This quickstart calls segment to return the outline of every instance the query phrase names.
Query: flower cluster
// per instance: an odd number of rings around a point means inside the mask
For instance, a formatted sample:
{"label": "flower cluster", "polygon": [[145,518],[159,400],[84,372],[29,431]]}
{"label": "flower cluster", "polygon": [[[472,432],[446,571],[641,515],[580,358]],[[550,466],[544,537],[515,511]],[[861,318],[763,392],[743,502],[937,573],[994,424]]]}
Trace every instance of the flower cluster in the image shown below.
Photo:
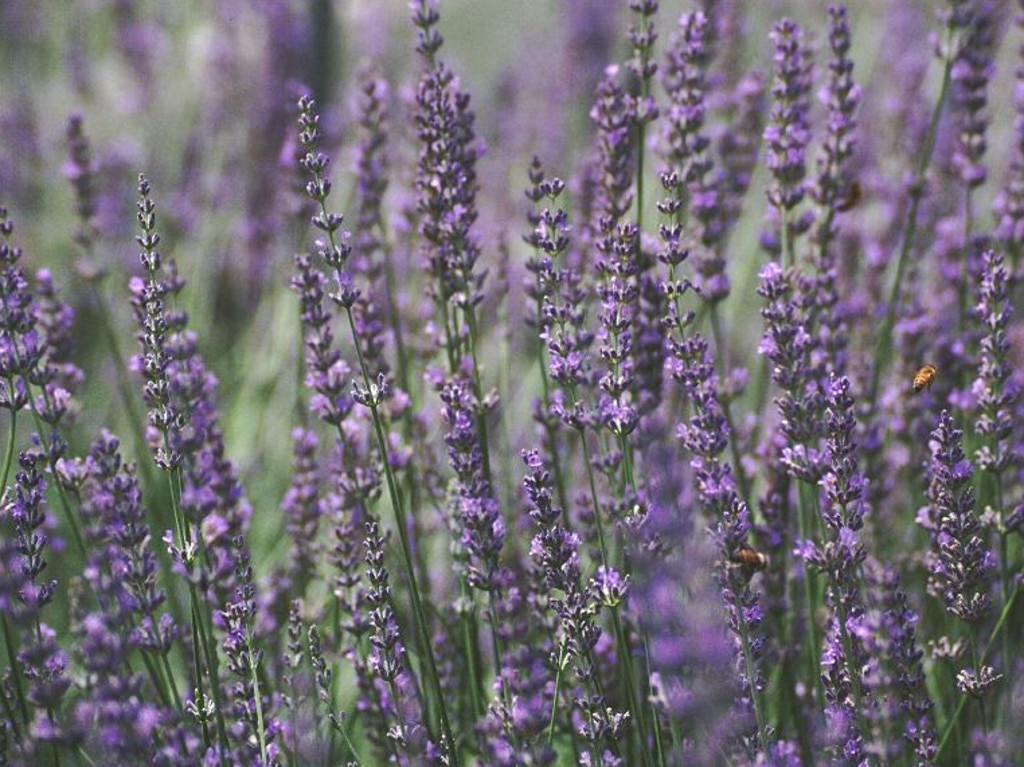
{"label": "flower cluster", "polygon": [[209,3],[184,15],[118,0],[108,13],[47,14],[43,3],[0,3],[0,93],[0,668],[0,764],[18,767],[396,765],[538,767],[1017,764],[1024,742],[1015,728],[1024,646],[1019,629],[1024,522],[1024,324],[1015,308],[1024,296],[1024,0],[1015,19],[995,0],[854,4],[764,4],[703,0],[669,18],[659,0],[576,0],[526,14],[510,35],[499,24],[518,4],[480,0],[490,27],[468,12],[446,22],[448,2],[359,3],[339,25],[337,3]]}

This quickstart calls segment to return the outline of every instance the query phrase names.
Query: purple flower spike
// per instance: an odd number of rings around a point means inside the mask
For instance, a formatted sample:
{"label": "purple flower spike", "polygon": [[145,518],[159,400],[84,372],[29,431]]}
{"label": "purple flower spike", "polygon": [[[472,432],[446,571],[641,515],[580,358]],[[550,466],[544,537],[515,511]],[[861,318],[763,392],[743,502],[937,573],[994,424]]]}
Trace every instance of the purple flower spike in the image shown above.
{"label": "purple flower spike", "polygon": [[[806,231],[811,221],[789,221],[788,214],[800,204],[805,197],[806,151],[811,138],[810,102],[812,58],[800,26],[787,18],[773,25],[770,36],[775,46],[775,75],[771,89],[772,105],[769,122],[763,134],[767,148],[766,161],[772,180],[768,193],[768,200],[777,217],[775,227],[787,220],[790,231],[782,234],[791,242],[792,236]],[[778,246],[771,242],[770,252],[778,252]],[[776,232],[769,232],[769,237],[778,237]]]}
{"label": "purple flower spike", "polygon": [[731,564],[738,552],[746,546],[750,529],[749,510],[738,494],[729,464],[720,458],[728,443],[729,433],[717,390],[713,362],[706,342],[700,335],[694,335],[681,342],[670,341],[672,375],[682,386],[691,401],[693,413],[688,423],[679,427],[679,436],[686,448],[693,453],[691,465],[695,471],[699,498],[720,557],[714,572],[727,613],[728,624],[734,635],[735,664],[742,691],[736,705],[745,717],[753,713],[764,683],[760,661],[764,645],[763,614],[759,593],[751,589],[749,574]]}
{"label": "purple flower spike", "polygon": [[451,378],[441,388],[442,417],[446,425],[445,443],[448,449],[449,460],[458,484],[458,526],[461,530],[461,543],[469,557],[467,579],[471,586],[487,591],[496,589],[500,579],[498,560],[505,538],[505,524],[497,501],[483,467],[483,452],[477,427],[480,407],[473,396],[471,383],[462,378]]}
{"label": "purple flower spike", "polygon": [[[138,217],[141,233],[135,238],[142,249],[140,258],[146,277],[135,276],[130,280],[131,302],[139,328],[136,337],[143,351],[132,359],[132,367],[143,374],[146,381],[142,395],[149,409],[148,440],[159,468],[181,472],[180,499],[184,540],[175,539],[171,551],[178,570],[206,593],[216,616],[225,608],[234,591],[235,549],[231,542],[247,531],[251,512],[233,463],[228,459],[215,400],[217,381],[199,354],[197,336],[187,328],[187,314],[167,308],[167,297],[177,294],[185,287],[172,258],[164,262],[158,249],[160,237],[156,230],[156,208],[147,179],[140,175]],[[207,553],[198,557],[195,545],[201,536]]]}
{"label": "purple flower spike", "polygon": [[[991,472],[999,481],[1021,468],[1022,457],[1020,449],[1011,440],[1016,423],[1021,393],[1018,379],[1013,373],[1011,345],[1007,333],[1010,323],[1012,309],[1008,295],[1009,275],[1001,253],[990,250],[982,254],[980,297],[975,312],[984,329],[978,374],[971,389],[977,414],[975,430],[986,442],[975,453],[976,464],[981,471]],[[1020,513],[1015,513],[1011,520],[1016,530],[1021,523]]]}
{"label": "purple flower spike", "polygon": [[[998,223],[995,234],[997,238],[1014,256],[1014,261],[1024,246],[1024,68],[1019,62],[1015,72],[1013,95],[1014,115],[1014,131],[1013,152],[1004,187],[995,200],[994,207],[998,217]],[[1016,31],[1018,35],[1024,27],[1024,9],[1017,11],[1015,18]],[[1018,58],[1024,55],[1024,47],[1018,50]]]}
{"label": "purple flower spike", "polygon": [[992,59],[998,36],[996,27],[998,23],[994,3],[978,3],[967,36],[951,71],[952,91],[958,121],[957,140],[951,163],[966,188],[976,188],[985,182],[988,173],[983,159],[987,148],[988,117],[985,112],[988,102],[988,87],[994,68]]}
{"label": "purple flower spike", "polygon": [[[721,186],[725,178],[723,173],[715,174],[710,149],[711,144],[705,129],[707,74],[710,56],[709,51],[710,25],[703,12],[685,13],[679,20],[678,31],[672,38],[662,80],[671,102],[666,115],[664,141],[667,146],[668,168],[662,173],[662,184],[669,192],[678,187],[685,190],[690,210],[699,228],[699,239],[702,246],[697,263],[701,297],[714,304],[727,296],[730,288],[720,247],[726,233]],[[683,211],[681,202],[669,208],[666,203],[659,206],[663,213],[679,217]]]}
{"label": "purple flower spike", "polygon": [[922,512],[922,518],[931,536],[929,592],[943,599],[948,611],[967,622],[979,621],[988,614],[990,608],[989,585],[994,558],[981,534],[981,526],[974,510],[974,494],[971,482],[972,468],[961,447],[962,432],[956,428],[949,412],[943,410],[937,428],[931,433],[928,496],[929,506]]}

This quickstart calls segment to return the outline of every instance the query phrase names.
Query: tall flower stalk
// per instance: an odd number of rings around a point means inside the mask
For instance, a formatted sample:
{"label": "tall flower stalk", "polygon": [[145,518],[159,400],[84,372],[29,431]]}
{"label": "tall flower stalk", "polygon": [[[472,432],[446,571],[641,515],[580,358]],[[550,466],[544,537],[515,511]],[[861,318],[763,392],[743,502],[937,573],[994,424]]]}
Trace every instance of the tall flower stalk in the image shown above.
{"label": "tall flower stalk", "polygon": [[882,373],[891,361],[892,347],[891,337],[899,311],[904,278],[915,243],[922,200],[926,191],[926,179],[931,166],[939,129],[940,120],[945,109],[954,67],[959,59],[971,21],[969,3],[962,0],[950,0],[949,7],[942,12],[944,27],[937,50],[942,66],[941,83],[930,118],[914,177],[909,186],[910,198],[899,251],[889,287],[884,318],[878,334],[879,342],[876,348],[873,363],[869,399],[873,404],[877,399]]}
{"label": "tall flower stalk", "polygon": [[775,47],[775,73],[771,88],[772,100],[771,115],[763,136],[767,147],[766,162],[772,177],[772,184],[767,194],[774,219],[769,235],[771,252],[779,252],[783,265],[795,264],[795,238],[807,231],[810,222],[807,217],[798,215],[798,207],[805,197],[806,153],[811,136],[810,121],[811,58],[801,26],[786,18],[774,25],[771,34]]}
{"label": "tall flower stalk", "polygon": [[409,536],[409,524],[404,499],[395,476],[385,425],[382,405],[390,395],[390,386],[383,374],[374,380],[367,365],[353,308],[359,295],[346,264],[351,249],[344,239],[341,216],[328,212],[326,202],[331,190],[331,183],[325,173],[330,160],[318,148],[320,138],[319,121],[313,100],[304,95],[299,102],[300,143],[304,151],[299,163],[309,176],[305,192],[318,206],[312,222],[327,237],[317,242],[318,255],[333,272],[337,287],[328,296],[345,314],[358,361],[359,383],[353,384],[352,399],[370,412],[375,443],[384,471],[388,495],[394,511],[404,567],[410,590],[410,598],[419,651],[425,664],[425,676],[431,691],[431,699],[440,723],[443,749],[459,762],[451,722],[442,690],[421,596],[421,588],[416,576]]}

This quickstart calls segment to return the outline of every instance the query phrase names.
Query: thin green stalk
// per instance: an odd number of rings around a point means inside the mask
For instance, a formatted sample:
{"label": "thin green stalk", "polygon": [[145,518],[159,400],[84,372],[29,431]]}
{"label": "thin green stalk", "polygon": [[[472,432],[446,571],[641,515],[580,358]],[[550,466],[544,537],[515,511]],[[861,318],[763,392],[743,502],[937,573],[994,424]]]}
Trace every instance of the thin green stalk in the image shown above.
{"label": "thin green stalk", "polygon": [[455,320],[449,313],[447,304],[439,301],[438,303],[441,310],[443,325],[445,329],[446,338],[445,349],[449,370],[454,371],[458,369],[459,336],[457,328],[453,327]]}
{"label": "thin green stalk", "polygon": [[736,613],[744,665],[745,673],[757,725],[761,748],[766,749],[769,743],[765,717],[763,697],[757,690],[757,670],[754,663],[749,634],[749,630],[744,610],[737,595]]}
{"label": "thin green stalk", "polygon": [[[419,642],[428,667],[431,688],[436,700],[443,733],[451,750],[452,763],[457,767],[461,762],[451,727],[430,638],[408,534],[408,518],[391,464],[387,439],[375,395],[376,385],[372,381],[362,350],[351,306],[346,306],[345,310],[352,343],[357,355],[363,386],[372,399],[369,407],[378,450],[385,472],[386,482],[401,546],[403,562],[410,589],[410,598]],[[326,233],[333,252],[340,252],[335,231],[329,228]],[[321,215],[326,222],[331,218],[326,206],[326,195],[318,200]],[[451,332],[447,306],[441,305],[446,331]],[[453,353],[450,342],[446,350],[452,365]]]}
{"label": "thin green stalk", "polygon": [[267,751],[262,698],[257,670],[256,656],[253,649],[252,636],[247,632],[246,644],[253,691],[253,698],[256,706],[257,730],[257,736],[260,749],[261,761],[263,765],[268,765]]}
{"label": "thin green stalk", "polygon": [[[492,590],[487,590],[488,610],[491,617],[491,637],[493,660],[496,678],[500,676],[502,669],[501,660],[503,656],[502,643],[496,627],[496,610],[494,602],[494,594]],[[507,685],[502,682],[501,687],[502,699],[508,710],[513,711],[514,701],[511,696]],[[512,748],[519,748],[518,738],[513,734]],[[489,583],[492,578],[488,578]]]}
{"label": "thin green stalk", "polygon": [[[1012,577],[1009,560],[1009,535],[1006,530],[1004,501],[1001,475],[998,471],[993,473],[995,488],[995,507],[998,511],[1000,522],[998,530],[999,542],[999,568],[1001,592],[1005,600],[1009,600],[1011,596],[1010,586]],[[1010,643],[1004,640],[1001,644],[1002,668],[1004,674],[1008,674],[1012,666]],[[1000,718],[1005,720],[1007,706],[1003,706],[1000,710]],[[984,508],[989,504],[983,504],[980,508]]]}
{"label": "thin green stalk", "polygon": [[[390,234],[386,229],[384,222],[381,222],[381,248],[388,315],[393,336],[396,360],[396,380],[403,391],[412,396],[410,373],[409,353],[404,337],[404,327],[402,322],[396,295],[397,278],[395,274],[393,259],[393,250],[390,245]],[[420,513],[420,493],[419,484],[414,479],[413,472],[410,470],[405,473],[405,491],[409,501],[414,537],[421,541]],[[424,600],[430,601],[428,569],[418,547],[416,561],[416,567],[423,589]],[[406,417],[402,422],[404,437],[410,442],[410,420]]]}
{"label": "thin green stalk", "polygon": [[[479,370],[480,368],[477,355],[478,341],[478,329],[474,310],[472,306],[468,306],[464,311],[469,332],[469,340],[472,363],[473,389],[479,406],[483,398],[483,389]],[[486,414],[480,406],[480,411],[477,415],[477,426],[482,454],[482,472],[489,484],[492,479],[489,452],[489,444]]]}
{"label": "thin green stalk", "polygon": [[205,622],[206,616],[198,609],[201,603],[208,609],[208,605],[200,600],[194,585],[190,584],[190,592],[193,602],[193,612],[194,630],[198,632],[199,645],[205,661],[215,708],[215,714],[219,739],[223,753],[228,753],[228,742],[225,722],[223,713],[224,707],[221,699],[216,649],[212,641],[212,626],[209,633]]}
{"label": "thin green stalk", "polygon": [[[294,370],[295,376],[295,396],[294,405],[297,419],[303,427],[307,426],[309,418],[308,407],[304,404],[302,396],[306,372],[305,354],[299,352]],[[300,348],[304,347],[306,341],[303,322],[301,318],[302,311],[301,303],[295,316],[298,321],[298,335]]]}
{"label": "thin green stalk", "polygon": [[[198,695],[204,703],[202,716],[200,720],[203,736],[204,747],[209,748],[213,745],[205,712],[205,693],[203,689],[203,668],[201,662],[201,655],[198,629],[192,632],[192,657]],[[193,626],[198,625],[198,606],[190,587],[192,620]]]}
{"label": "thin green stalk", "polygon": [[563,514],[563,519],[567,527],[569,522],[568,515],[569,511],[568,498],[562,467],[561,454],[557,447],[557,441],[556,430],[548,422],[547,418],[550,411],[551,387],[544,343],[538,337],[538,345],[539,349],[537,358],[541,381],[542,391],[541,401],[545,418],[543,425],[545,438],[547,442],[548,460],[551,466],[558,501]]}
{"label": "thin green stalk", "polygon": [[[460,617],[463,633],[464,650],[470,677],[472,683],[468,685],[471,702],[471,707],[474,720],[483,714],[483,707],[481,691],[482,676],[480,672],[478,654],[476,650],[476,634],[473,630],[475,606],[474,610],[464,610]],[[460,596],[464,599],[473,600],[464,578],[460,577]]]}
{"label": "thin green stalk", "polygon": [[[721,397],[721,403],[723,414],[730,437],[728,441],[733,465],[733,475],[738,484],[741,496],[748,508],[752,508],[750,483],[743,468],[737,438],[738,437],[731,411],[731,405],[732,401],[730,397]],[[709,315],[716,352],[714,357],[720,379],[724,380],[726,375],[724,350],[725,346],[724,334],[722,330],[717,304],[711,304]]]}
{"label": "thin green stalk", "polygon": [[[610,567],[609,553],[604,534],[600,503],[589,449],[583,427],[578,427],[577,432],[581,442],[584,464],[589,486],[596,530],[598,535],[599,549],[603,565],[606,569]],[[571,395],[576,399],[574,390]]]}
{"label": "thin green stalk", "polygon": [[[387,227],[382,220],[380,227],[382,262],[384,266],[384,292],[387,304],[388,321],[394,338],[395,360],[395,378],[401,390],[412,396],[412,385],[410,374],[409,350],[404,339],[404,333],[397,299],[395,294],[398,281],[394,271],[394,250],[390,247],[391,237]],[[406,493],[409,499],[414,536],[418,542],[421,538],[420,515],[420,487],[414,476],[412,469],[406,471]],[[417,549],[416,566],[423,589],[423,599],[430,600],[430,582],[427,565],[420,554],[422,549]],[[407,441],[411,441],[410,419],[402,419],[402,432]]]}
{"label": "thin green stalk", "polygon": [[[984,648],[980,654],[980,660],[974,667],[978,668],[980,663],[983,663],[1007,622],[1017,597],[1020,591],[1020,584],[1016,583],[1009,598],[1004,605],[998,620]],[[959,718],[966,704],[971,699],[968,695],[961,693],[957,707],[946,725],[946,729],[939,742],[935,757],[938,761],[951,736],[957,728]]]}
{"label": "thin green stalk", "polygon": [[[646,141],[646,121],[640,119],[638,123],[636,145],[637,149],[636,188],[636,223],[638,234],[643,231],[644,203],[644,176]],[[650,46],[643,46],[636,49],[639,54],[640,94],[639,104],[645,104],[650,95],[651,77],[647,72],[651,51]],[[650,19],[647,15],[641,14],[641,35],[645,37],[649,34],[651,26]]]}
{"label": "thin green stalk", "polygon": [[[58,475],[56,461],[52,456],[50,445],[42,420],[35,406],[30,387],[28,397],[31,411],[41,445],[45,453],[50,459],[48,464],[51,474],[54,479],[53,485],[57,493],[66,520],[71,530],[78,551],[84,560],[86,550],[83,536],[76,517],[72,510],[65,490],[62,483],[56,479]],[[43,386],[41,391],[45,401],[49,407],[49,395]]]}
{"label": "thin green stalk", "polygon": [[911,191],[906,227],[897,261],[895,274],[890,288],[885,317],[877,335],[878,343],[873,363],[869,402],[876,403],[879,383],[883,369],[889,364],[892,351],[892,334],[895,324],[902,281],[907,266],[909,254],[915,237],[923,190],[928,169],[935,149],[939,120],[943,110],[951,79],[951,71],[956,57],[949,56],[945,64],[940,92],[933,109],[926,135],[925,144]]}
{"label": "thin green stalk", "polygon": [[[859,731],[866,736],[870,733],[863,716],[863,696],[861,684],[861,670],[853,661],[853,645],[848,626],[848,611],[842,606],[841,601],[837,598],[836,603],[837,617],[840,630],[840,640],[842,644],[845,661],[853,692],[856,722]],[[838,594],[839,586],[833,574],[829,573],[833,591]]]}
{"label": "thin green stalk", "polygon": [[[385,291],[389,318],[392,332],[394,336],[394,343],[396,355],[396,379],[405,392],[410,392],[410,383],[408,353],[404,339],[404,331],[395,293],[397,282],[393,261],[393,251],[390,245],[382,244],[382,248],[385,282]],[[382,242],[389,242],[386,232],[382,232]]]}
{"label": "thin green stalk", "polygon": [[[24,721],[27,726],[30,719],[23,688],[20,662],[16,658],[14,642],[6,613],[0,613],[0,626],[2,626],[9,665],[11,672],[15,694]],[[8,720],[16,727],[16,720],[12,717]],[[4,698],[6,703],[6,696],[0,696]]]}
{"label": "thin green stalk", "polygon": [[[642,743],[646,744],[646,729],[635,687],[635,680],[632,670],[631,655],[618,613],[618,608],[613,605],[610,609],[617,646],[619,647],[619,660],[623,667],[623,675],[627,689],[630,708],[640,730]],[[598,534],[599,546],[603,564],[606,570],[610,567],[610,556],[603,528],[601,504],[599,499],[590,455],[583,429],[576,429],[579,433],[590,490],[596,529]],[[644,765],[649,764],[649,753],[646,747],[642,747],[641,754]]]}
{"label": "thin green stalk", "polygon": [[[638,126],[637,149],[636,194],[636,222],[638,237],[639,241],[639,233],[643,231],[644,199],[644,174],[646,134],[645,127],[645,123]],[[647,96],[648,83],[645,80],[644,87],[643,98]]]}
{"label": "thin green stalk", "polygon": [[[632,657],[629,646],[625,643],[626,637],[620,626],[616,626],[616,634],[624,640],[620,651],[623,655],[626,668],[625,676],[629,683],[631,699],[635,705],[640,738],[645,759],[647,754],[647,745],[650,741],[647,714],[654,716],[653,708],[649,710],[643,703],[648,697],[644,680],[650,676],[643,676],[638,680],[633,668]],[[626,487],[635,494],[637,490],[633,469],[633,454],[628,435],[619,435],[620,451],[623,457],[623,477]],[[638,632],[640,636],[645,660],[647,657],[648,635],[638,616]],[[618,623],[619,619],[617,608],[613,607],[613,622]],[[655,721],[655,739],[661,741]],[[642,685],[645,690],[636,690],[636,684]],[[623,569],[629,572],[628,562]],[[644,663],[645,668],[649,668],[649,663]]]}
{"label": "thin green stalk", "polygon": [[783,207],[779,209],[780,223],[780,248],[783,264],[783,268],[789,268],[795,265],[795,256],[793,238],[790,229],[790,209]]}
{"label": "thin green stalk", "polygon": [[968,186],[965,192],[964,201],[964,249],[961,260],[960,278],[958,288],[958,329],[963,332],[965,324],[969,318],[968,304],[969,300],[969,286],[971,281],[970,268],[970,255],[973,224],[973,188]]}
{"label": "thin green stalk", "polygon": [[[450,748],[455,765],[460,763],[456,743],[453,736],[430,638],[415,571],[408,535],[408,519],[391,464],[387,440],[377,402],[375,398],[371,401],[370,410],[378,449],[384,467],[386,483],[392,504],[403,557],[403,561],[410,589],[410,598],[419,639],[428,668],[428,675],[433,693],[436,699],[442,729]],[[363,355],[351,307],[345,307],[353,344],[356,350],[363,383],[369,393],[377,386],[371,382],[370,375]]]}
{"label": "thin green stalk", "polygon": [[[359,767],[360,763],[356,750],[345,727],[340,726],[335,717],[331,721],[332,727],[332,731],[337,731],[341,737],[343,742],[348,749],[354,763]],[[352,717],[345,716],[345,721],[349,721]]]}
{"label": "thin green stalk", "polygon": [[[820,639],[818,635],[816,620],[817,606],[817,592],[812,581],[812,575],[809,568],[803,567],[803,581],[807,615],[807,642],[808,680],[816,688],[819,702],[824,700],[824,693],[818,665],[819,661]],[[812,534],[814,527],[809,495],[814,490],[798,479],[799,508],[798,513],[798,529],[801,540],[808,540]],[[800,632],[793,631],[795,636]],[[798,617],[794,613],[794,621]]]}
{"label": "thin green stalk", "polygon": [[[195,584],[189,582],[188,588],[193,627],[193,656],[197,683],[202,693],[202,676],[199,658],[201,653],[206,663],[207,674],[214,703],[218,735],[222,750],[225,754],[228,749],[228,744],[219,689],[216,649],[212,644],[211,638],[207,635],[200,604],[205,607],[205,612],[209,612],[209,605],[200,600]],[[172,516],[179,538],[185,548],[195,553],[190,529],[186,523],[180,501],[183,485],[180,466],[175,466],[168,470],[169,495],[172,508]],[[162,434],[165,448],[169,447],[169,432],[165,429]],[[204,733],[208,743],[209,736],[204,724]]]}
{"label": "thin green stalk", "polygon": [[[167,684],[161,672],[163,667],[155,665],[152,658],[148,654],[144,649],[141,654],[142,659],[155,689],[160,698],[161,702],[164,706],[171,706],[171,699],[167,689]],[[178,712],[181,713],[180,707]]]}
{"label": "thin green stalk", "polygon": [[[509,332],[502,332],[501,362],[499,366],[499,382],[500,390],[510,396],[512,391],[511,378],[512,353]],[[507,403],[503,402],[500,410],[497,440],[499,455],[510,456],[514,455],[509,423],[509,408]],[[515,488],[513,481],[514,472],[506,470],[501,473],[500,508],[507,510],[514,510],[516,501]],[[507,298],[501,302],[499,326],[503,328],[513,327],[507,310]]]}
{"label": "thin green stalk", "polygon": [[[8,442],[5,451],[2,474],[0,474],[0,494],[6,490],[10,476],[10,471],[13,464],[13,458],[15,450],[17,419],[17,412],[12,408],[9,412]],[[11,381],[7,380],[8,394],[8,402],[13,401],[13,387]]]}
{"label": "thin green stalk", "polygon": [[632,662],[632,654],[622,624],[618,606],[611,606],[610,609],[614,631],[620,655],[620,663],[623,668],[623,682],[626,686],[629,706],[637,723],[641,757],[643,764],[650,764],[649,741],[646,722],[645,710],[642,706],[636,688],[636,680]]}
{"label": "thin green stalk", "polygon": [[566,644],[563,640],[560,644],[552,702],[548,728],[547,743],[549,747],[553,747],[554,735],[560,687],[566,658]]}
{"label": "thin green stalk", "polygon": [[[176,709],[180,712],[184,710],[175,678],[171,668],[168,656],[168,652],[165,651],[160,653],[165,675],[169,684]],[[162,643],[158,626],[156,621],[154,621],[154,628],[158,642]]]}
{"label": "thin green stalk", "polygon": [[[653,733],[655,744],[655,752],[657,756],[657,764],[662,765],[666,765],[666,759],[660,724],[658,720],[658,709],[651,705],[651,714],[653,721]],[[643,644],[644,656],[647,661],[645,665],[646,677],[650,679],[650,647],[649,636],[645,631],[643,634]]]}
{"label": "thin green stalk", "polygon": [[100,327],[108,349],[108,354],[115,367],[116,385],[123,405],[126,411],[126,416],[133,439],[133,450],[146,487],[155,487],[156,480],[148,461],[143,460],[146,440],[142,427],[145,420],[139,412],[133,391],[129,385],[131,378],[120,347],[108,307],[108,303],[94,280],[88,280],[95,307],[100,320]]}

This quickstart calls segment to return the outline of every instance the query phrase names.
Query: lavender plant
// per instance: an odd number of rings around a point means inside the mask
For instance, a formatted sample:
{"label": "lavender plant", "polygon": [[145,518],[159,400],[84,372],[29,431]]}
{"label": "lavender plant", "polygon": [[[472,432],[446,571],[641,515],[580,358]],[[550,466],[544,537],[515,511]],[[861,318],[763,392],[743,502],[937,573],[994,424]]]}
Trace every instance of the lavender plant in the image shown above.
{"label": "lavender plant", "polygon": [[534,27],[505,35],[474,27],[485,63],[441,0],[415,0],[400,18],[385,4],[362,4],[342,18],[331,3],[272,2],[206,11],[74,3],[66,21],[24,2],[0,6],[0,160],[0,766],[214,766],[399,765],[500,766],[835,765],[910,767],[1020,763],[1021,570],[1024,565],[1024,329],[1019,319],[1024,176],[1024,5],[974,0],[853,4],[566,0]]}

